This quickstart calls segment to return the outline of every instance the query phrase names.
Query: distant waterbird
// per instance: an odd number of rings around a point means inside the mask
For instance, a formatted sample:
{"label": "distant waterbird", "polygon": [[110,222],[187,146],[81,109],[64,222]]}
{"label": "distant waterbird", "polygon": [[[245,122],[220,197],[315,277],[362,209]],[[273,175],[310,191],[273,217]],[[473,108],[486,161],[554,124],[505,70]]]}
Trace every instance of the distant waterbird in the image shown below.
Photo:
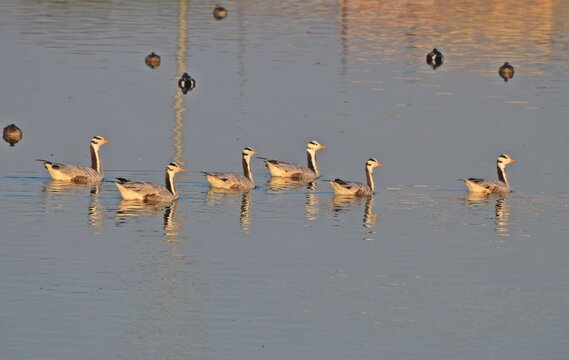
{"label": "distant waterbird", "polygon": [[213,12],[213,16],[215,20],[221,20],[225,19],[228,15],[228,11],[223,7],[220,5],[216,5],[214,8]]}
{"label": "distant waterbird", "polygon": [[99,182],[103,180],[103,170],[99,152],[101,145],[111,143],[101,136],[94,136],[91,140],[90,145],[91,167],[87,167],[53,162],[47,160],[37,159],[37,161],[42,161],[53,179],[58,180],[69,181],[75,183],[84,184],[88,183]]}
{"label": "distant waterbird", "polygon": [[194,89],[196,85],[196,81],[189,74],[185,72],[183,74],[178,81],[178,86],[184,94],[186,94],[190,91]]}
{"label": "distant waterbird", "polygon": [[174,179],[176,173],[185,171],[182,167],[175,162],[170,162],[166,168],[165,173],[165,186],[161,186],[150,182],[134,181],[123,178],[117,178],[115,184],[124,200],[137,200],[151,203],[170,202],[179,198]]}
{"label": "distant waterbird", "polygon": [[160,56],[153,52],[152,53],[146,56],[145,59],[145,64],[149,67],[153,69],[159,67],[161,63],[161,59]]}
{"label": "distant waterbird", "polygon": [[366,180],[366,184],[360,182],[352,181],[347,181],[339,179],[338,178],[334,180],[329,182],[336,196],[337,195],[367,196],[375,194],[375,189],[373,177],[373,168],[380,167],[384,166],[375,158],[371,158],[366,161],[365,170]]}
{"label": "distant waterbird", "polygon": [[435,69],[442,65],[444,61],[444,57],[442,53],[438,50],[435,47],[433,50],[426,55],[426,63],[431,66]]}
{"label": "distant waterbird", "polygon": [[14,124],[10,124],[3,129],[3,139],[12,147],[22,139],[23,135],[23,134],[20,128]]}
{"label": "distant waterbird", "polygon": [[495,193],[502,194],[509,193],[511,190],[506,171],[506,165],[517,162],[508,155],[502,153],[497,159],[497,166],[498,180],[475,178],[459,179],[464,182],[470,193],[488,194]]}
{"label": "distant waterbird", "polygon": [[320,176],[316,158],[316,153],[318,150],[327,148],[328,147],[315,140],[313,140],[308,143],[306,148],[307,154],[307,166],[303,166],[298,164],[277,160],[262,158],[272,177],[279,177],[290,178],[294,180],[314,180]]}
{"label": "distant waterbird", "polygon": [[258,153],[249,147],[245,147],[242,152],[242,159],[243,175],[239,175],[231,172],[203,172],[207,180],[213,188],[239,190],[254,189],[255,185],[250,164],[251,157]]}
{"label": "distant waterbird", "polygon": [[501,78],[506,82],[514,77],[514,67],[507,62],[505,62],[499,69],[498,73]]}

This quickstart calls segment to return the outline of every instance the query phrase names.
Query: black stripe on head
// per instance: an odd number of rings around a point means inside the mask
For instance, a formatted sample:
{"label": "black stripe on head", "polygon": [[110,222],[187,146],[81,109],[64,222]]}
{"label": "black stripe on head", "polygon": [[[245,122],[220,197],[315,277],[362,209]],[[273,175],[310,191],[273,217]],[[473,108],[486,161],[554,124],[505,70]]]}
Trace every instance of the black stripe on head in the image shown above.
{"label": "black stripe on head", "polygon": [[172,162],[167,166],[178,167],[180,166],[175,162]]}
{"label": "black stripe on head", "polygon": [[310,141],[309,144],[311,144],[315,146],[317,146],[320,144],[318,142],[313,140],[314,141]]}

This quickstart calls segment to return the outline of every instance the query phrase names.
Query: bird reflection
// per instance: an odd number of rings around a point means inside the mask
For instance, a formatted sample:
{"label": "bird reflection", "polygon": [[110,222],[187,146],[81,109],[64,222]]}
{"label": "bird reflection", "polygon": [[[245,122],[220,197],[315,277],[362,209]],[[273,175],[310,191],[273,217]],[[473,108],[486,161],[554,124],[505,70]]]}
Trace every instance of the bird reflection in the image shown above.
{"label": "bird reflection", "polygon": [[350,211],[351,208],[362,205],[364,202],[364,212],[362,222],[362,226],[367,229],[365,240],[374,240],[376,233],[375,228],[379,220],[379,215],[373,211],[373,206],[375,201],[375,197],[374,195],[363,197],[336,195],[331,199],[331,210],[334,214],[335,218],[338,214]]}
{"label": "bird reflection", "polygon": [[[101,191],[101,183],[81,184],[51,179],[43,188],[43,192],[48,194],[63,195],[68,196],[77,194],[86,189],[89,189],[90,195],[88,209],[88,220],[91,227],[95,229],[103,229],[104,212],[99,195]],[[53,197],[48,200],[51,203],[58,203]]]}
{"label": "bird reflection", "polygon": [[251,198],[250,200],[251,190],[244,190],[239,191],[233,190],[214,188],[210,188],[206,193],[206,204],[215,206],[227,202],[232,202],[241,197],[240,216],[240,223],[241,231],[245,234],[249,233],[252,222],[250,210],[251,206]]}
{"label": "bird reflection", "polygon": [[480,208],[482,206],[489,205],[494,202],[495,215],[493,219],[494,220],[495,230],[498,236],[505,237],[512,235],[509,227],[510,225],[510,207],[508,203],[508,194],[493,195],[491,194],[481,194],[469,193],[465,198],[466,203],[469,208],[474,209]]}
{"label": "bird reflection", "polygon": [[179,239],[184,235],[181,229],[182,222],[179,220],[184,218],[184,216],[175,217],[176,209],[178,205],[177,201],[169,203],[150,203],[132,200],[123,200],[118,205],[116,213],[117,224],[120,225],[124,224],[131,218],[137,218],[145,216],[155,216],[163,214],[163,223],[164,235],[168,241],[175,241]]}
{"label": "bird reflection", "polygon": [[282,192],[290,190],[295,190],[306,189],[305,216],[306,220],[311,221],[318,219],[318,214],[320,210],[320,205],[318,195],[313,192],[317,189],[318,181],[316,180],[309,181],[301,180],[294,180],[289,178],[277,177],[270,177],[267,182],[268,192]]}
{"label": "bird reflection", "polygon": [[312,181],[294,180],[289,178],[277,177],[272,177],[267,180],[268,191],[277,192],[282,192],[288,190],[296,190],[304,188],[308,190],[313,191],[317,188],[317,181]]}

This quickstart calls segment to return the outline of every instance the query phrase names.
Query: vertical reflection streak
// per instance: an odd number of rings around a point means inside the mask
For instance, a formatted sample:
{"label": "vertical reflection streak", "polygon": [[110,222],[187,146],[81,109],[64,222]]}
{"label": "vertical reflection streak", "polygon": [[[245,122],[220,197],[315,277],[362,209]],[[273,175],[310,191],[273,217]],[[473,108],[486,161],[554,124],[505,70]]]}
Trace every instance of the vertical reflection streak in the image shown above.
{"label": "vertical reflection streak", "polygon": [[[184,97],[181,91],[176,91],[176,94],[174,98],[174,125],[172,129],[173,141],[173,145],[175,153],[172,160],[183,166],[185,165],[182,159],[184,151],[183,142],[183,115],[186,110],[184,106]],[[180,0],[179,4],[178,25],[178,46],[176,54],[177,74],[181,74],[186,72],[186,65],[185,60],[187,52],[187,7],[188,0]]]}

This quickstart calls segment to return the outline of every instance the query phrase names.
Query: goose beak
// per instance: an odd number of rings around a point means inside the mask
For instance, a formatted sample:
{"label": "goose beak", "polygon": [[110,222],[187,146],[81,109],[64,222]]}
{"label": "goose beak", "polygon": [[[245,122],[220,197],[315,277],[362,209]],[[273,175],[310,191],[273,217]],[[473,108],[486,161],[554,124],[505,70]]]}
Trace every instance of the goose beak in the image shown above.
{"label": "goose beak", "polygon": [[101,143],[106,144],[112,143],[110,141],[105,139],[106,140],[102,140],[104,141]]}
{"label": "goose beak", "polygon": [[257,154],[258,152],[254,150],[253,151],[251,155],[252,155],[252,156]]}
{"label": "goose beak", "polygon": [[383,164],[379,162],[378,161],[375,167],[383,167]]}
{"label": "goose beak", "polygon": [[184,172],[185,170],[185,169],[180,167],[179,170],[180,172]]}
{"label": "goose beak", "polygon": [[512,159],[511,158],[511,163],[516,163],[517,161],[518,160]]}
{"label": "goose beak", "polygon": [[326,145],[322,145],[321,143],[320,148],[323,149],[327,148],[327,146]]}

